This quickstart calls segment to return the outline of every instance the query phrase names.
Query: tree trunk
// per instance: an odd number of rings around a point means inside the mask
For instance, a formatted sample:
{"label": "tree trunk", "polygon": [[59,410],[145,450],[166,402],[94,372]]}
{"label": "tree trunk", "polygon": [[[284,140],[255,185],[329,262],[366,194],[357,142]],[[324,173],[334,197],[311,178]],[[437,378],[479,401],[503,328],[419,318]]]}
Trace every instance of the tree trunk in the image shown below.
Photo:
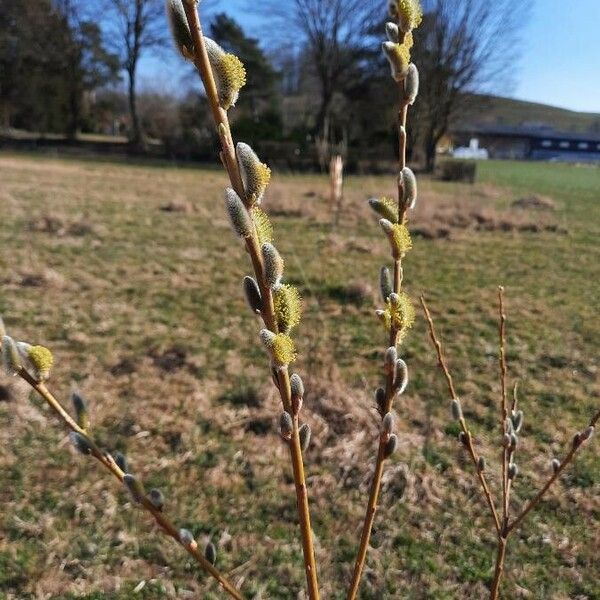
{"label": "tree trunk", "polygon": [[69,116],[67,130],[67,135],[69,139],[75,139],[79,130],[81,109],[80,104],[80,97],[78,88],[75,82],[71,79],[69,94]]}
{"label": "tree trunk", "polygon": [[128,70],[128,81],[129,79],[128,92],[129,108],[131,121],[130,142],[133,147],[137,149],[141,148],[142,144],[142,137],[137,108],[136,81],[136,66],[134,63]]}
{"label": "tree trunk", "polygon": [[437,142],[434,135],[431,133],[429,131],[426,137],[424,146],[425,160],[425,166],[426,172],[431,173],[434,171],[435,167]]}

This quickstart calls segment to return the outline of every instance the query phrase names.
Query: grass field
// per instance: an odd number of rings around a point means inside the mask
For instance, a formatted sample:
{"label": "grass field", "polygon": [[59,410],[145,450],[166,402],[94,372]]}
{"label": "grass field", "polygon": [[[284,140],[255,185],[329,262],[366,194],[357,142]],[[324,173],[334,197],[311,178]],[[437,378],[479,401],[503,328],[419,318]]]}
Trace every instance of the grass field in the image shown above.
{"label": "grass field", "polygon": [[[50,387],[65,400],[75,383],[90,401],[94,432],[107,449],[126,451],[135,472],[166,493],[169,513],[203,540],[212,539],[219,548],[218,564],[251,598],[300,599],[304,580],[287,451],[277,437],[279,406],[269,381],[267,360],[257,341],[258,323],[242,301],[241,278],[250,272],[245,253],[229,230],[222,203],[223,176],[219,170],[113,164],[0,154],[0,310],[13,337],[51,346],[57,359]],[[518,459],[521,471],[514,490],[514,511],[547,479],[551,457],[562,454],[571,437],[599,404],[600,168],[493,161],[482,165],[475,186],[423,181],[414,227],[420,232],[405,263],[405,283],[413,298],[425,291],[444,339],[464,408],[492,471],[499,463],[496,285],[507,286],[510,377],[520,380],[525,423]],[[290,279],[302,289],[306,314],[298,332],[299,359],[295,367],[306,382],[305,417],[313,429],[313,443],[305,457],[324,600],[342,600],[358,542],[377,434],[373,392],[380,383],[385,336],[375,317],[378,268],[388,260],[388,247],[364,199],[393,191],[393,177],[347,177],[343,217],[333,229],[325,177],[275,175],[266,200]],[[214,585],[130,503],[126,494],[91,461],[76,455],[52,414],[15,382],[0,375],[0,599],[222,598]],[[473,474],[458,445],[445,391],[420,316],[401,353],[409,364],[412,382],[397,406],[400,449],[389,464],[361,599],[482,599],[492,574],[495,538]],[[600,599],[600,444],[595,440],[514,538],[509,550],[503,599]],[[555,211],[512,209],[512,201],[533,194],[548,196],[555,202]],[[490,480],[496,492],[500,477]]]}

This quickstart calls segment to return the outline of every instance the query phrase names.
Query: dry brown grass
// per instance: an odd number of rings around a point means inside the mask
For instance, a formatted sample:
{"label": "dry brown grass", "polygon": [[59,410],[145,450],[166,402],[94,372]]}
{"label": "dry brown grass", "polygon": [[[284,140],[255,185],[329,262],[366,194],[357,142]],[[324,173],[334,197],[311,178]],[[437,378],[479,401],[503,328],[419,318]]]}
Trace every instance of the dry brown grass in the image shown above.
{"label": "dry brown grass", "polygon": [[[137,472],[166,492],[171,513],[203,539],[210,537],[219,547],[219,565],[258,598],[287,598],[303,581],[288,463],[276,432],[277,402],[271,385],[265,385],[264,358],[256,340],[258,325],[244,307],[239,282],[246,272],[243,251],[232,240],[222,208],[223,175],[215,171],[128,166],[0,156],[0,309],[16,338],[48,343],[58,360],[51,385],[64,399],[73,380],[89,398],[94,426],[107,448],[126,450]],[[455,185],[424,181],[414,226],[449,227],[449,239],[416,240],[409,276],[412,291],[433,288],[432,309],[442,313],[441,328],[454,332],[449,341],[463,399],[484,452],[493,447],[490,431],[498,389],[491,381],[495,372],[493,285],[509,278],[509,367],[525,381],[526,428],[521,456],[532,461],[514,494],[518,504],[542,481],[550,457],[587,412],[598,390],[597,327],[590,304],[589,271],[593,262],[579,263],[582,246],[594,257],[588,236],[596,225],[565,209],[567,192],[556,196],[557,210],[541,219],[538,212],[509,208],[523,193],[498,184]],[[293,280],[301,287],[306,303],[299,368],[306,377],[306,417],[313,430],[313,444],[306,457],[324,598],[340,598],[354,552],[368,485],[377,423],[373,398],[383,334],[373,316],[376,300],[373,275],[388,253],[364,200],[387,191],[388,177],[347,178],[343,220],[333,229],[325,176],[276,176],[266,200]],[[152,526],[92,464],[75,456],[49,413],[3,376],[0,383],[10,396],[0,401],[0,598],[72,598],[131,598],[139,581],[147,581],[140,598],[219,597],[212,583],[196,573],[176,547],[161,543]],[[407,341],[412,383],[398,410],[399,453],[387,470],[381,512],[370,555],[363,599],[479,597],[491,572],[492,539],[481,535],[489,523],[448,422],[445,396],[435,374],[422,322]],[[552,492],[539,517],[532,520],[511,556],[506,598],[600,598],[596,560],[600,536],[593,524],[600,514],[597,463],[589,451],[566,482]],[[557,251],[572,269],[571,290],[550,293],[565,280],[551,260]],[[480,226],[476,214],[500,224],[510,218],[513,228]],[[161,211],[171,202],[191,207],[189,211]],[[81,234],[68,233],[72,224],[89,224]],[[46,219],[60,219],[59,228],[46,226]],[[553,223],[569,236],[547,230]]]}

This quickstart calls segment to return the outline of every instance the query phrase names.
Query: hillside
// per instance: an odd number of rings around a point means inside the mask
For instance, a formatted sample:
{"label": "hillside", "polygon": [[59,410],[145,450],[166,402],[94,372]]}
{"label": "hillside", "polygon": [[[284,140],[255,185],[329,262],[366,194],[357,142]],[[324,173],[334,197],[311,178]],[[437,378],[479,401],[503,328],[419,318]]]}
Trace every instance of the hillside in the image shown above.
{"label": "hillside", "polygon": [[469,99],[469,105],[457,118],[453,124],[454,127],[470,124],[507,125],[516,126],[526,124],[541,124],[550,125],[557,130],[577,132],[600,132],[600,113],[592,113],[578,112],[543,104],[495,96],[483,95],[472,95]]}

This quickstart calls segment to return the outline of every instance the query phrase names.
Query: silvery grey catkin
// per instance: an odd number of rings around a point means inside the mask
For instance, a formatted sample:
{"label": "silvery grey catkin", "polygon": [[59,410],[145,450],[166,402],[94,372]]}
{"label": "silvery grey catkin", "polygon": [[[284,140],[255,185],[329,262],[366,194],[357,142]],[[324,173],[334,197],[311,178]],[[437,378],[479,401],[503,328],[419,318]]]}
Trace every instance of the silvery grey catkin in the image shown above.
{"label": "silvery grey catkin", "polygon": [[408,72],[405,81],[405,94],[406,100],[411,106],[415,102],[419,89],[419,75],[417,67],[412,63],[408,66]]}
{"label": "silvery grey catkin", "polygon": [[293,421],[292,417],[288,412],[284,411],[280,416],[279,427],[280,425],[280,434],[284,439],[289,440],[291,437],[293,429]]}
{"label": "silvery grey catkin", "polygon": [[179,538],[182,543],[187,546],[190,546],[195,543],[194,536],[188,529],[182,528],[179,531]]}
{"label": "silvery grey catkin", "polygon": [[387,22],[385,26],[386,33],[388,40],[395,43],[399,43],[399,30],[398,25],[392,22]]}
{"label": "silvery grey catkin", "polygon": [[179,51],[185,59],[190,59],[193,57],[194,45],[182,2],[182,0],[167,0],[166,5],[166,9],[168,20],[176,46]]}
{"label": "silvery grey catkin", "polygon": [[305,391],[303,382],[301,378],[298,374],[294,373],[290,377],[290,382],[291,394],[293,398],[303,398]]}
{"label": "silvery grey catkin", "polygon": [[126,459],[125,455],[120,452],[116,452],[114,456],[114,458],[115,462],[120,469],[125,473],[129,471],[127,459]]}
{"label": "silvery grey catkin", "polygon": [[76,392],[71,393],[71,398],[78,425],[83,429],[88,429],[89,425],[90,425],[89,416],[86,404],[82,396]]}
{"label": "silvery grey catkin", "polygon": [[382,429],[383,433],[388,435],[392,433],[394,421],[393,420],[393,416],[389,411],[384,417],[382,421]]}
{"label": "silvery grey catkin", "polygon": [[384,364],[385,368],[388,373],[392,373],[395,368],[397,357],[397,350],[395,346],[390,346],[386,351],[384,357]]}
{"label": "silvery grey catkin", "polygon": [[254,229],[254,225],[246,207],[235,191],[231,188],[225,189],[225,202],[226,208],[231,224],[232,228],[237,236],[245,238],[251,237]]}
{"label": "silvery grey catkin", "polygon": [[408,384],[408,368],[406,362],[402,359],[397,359],[395,365],[395,373],[393,383],[393,387],[397,395],[402,395],[404,392]]}
{"label": "silvery grey catkin", "polygon": [[77,432],[73,431],[69,433],[69,438],[72,444],[76,449],[80,453],[84,455],[89,455],[92,453],[92,449],[86,438]]}
{"label": "silvery grey catkin", "polygon": [[451,404],[451,408],[452,416],[455,420],[460,421],[463,417],[461,405],[458,399],[453,399]]}
{"label": "silvery grey catkin", "polygon": [[307,451],[310,444],[311,438],[311,427],[306,423],[300,427],[299,432],[300,445],[303,453]]}
{"label": "silvery grey catkin", "polygon": [[262,299],[259,287],[255,279],[249,276],[245,276],[243,280],[243,286],[245,297],[250,308],[254,313],[259,314],[261,313],[263,308]]}
{"label": "silvery grey catkin", "polygon": [[384,458],[388,458],[395,452],[397,445],[397,437],[395,434],[391,434],[388,439],[385,445],[384,450]]}
{"label": "silvery grey catkin", "polygon": [[387,266],[383,266],[380,270],[380,290],[383,301],[385,302],[393,291],[390,271]]}
{"label": "silvery grey catkin", "polygon": [[523,411],[518,410],[520,411],[513,411],[511,418],[512,423],[515,433],[519,433],[522,427],[523,423]]}
{"label": "silvery grey catkin", "polygon": [[22,367],[22,362],[16,345],[13,339],[7,335],[2,336],[2,357],[5,370],[9,375],[15,375]]}
{"label": "silvery grey catkin", "polygon": [[159,490],[154,488],[149,491],[148,498],[152,504],[157,510],[162,511],[164,504],[164,497],[163,493]]}
{"label": "silvery grey catkin", "polygon": [[217,553],[215,545],[211,542],[210,542],[206,545],[204,554],[206,559],[213,565],[215,565],[217,557]]}
{"label": "silvery grey catkin", "polygon": [[412,170],[408,167],[404,167],[401,172],[401,177],[403,188],[403,203],[407,208],[412,209],[415,207],[417,198],[417,180]]}
{"label": "silvery grey catkin", "polygon": [[269,243],[262,244],[262,250],[265,272],[265,279],[270,287],[274,287],[278,285],[283,275],[284,266],[284,262],[281,256],[275,247],[275,246]]}

